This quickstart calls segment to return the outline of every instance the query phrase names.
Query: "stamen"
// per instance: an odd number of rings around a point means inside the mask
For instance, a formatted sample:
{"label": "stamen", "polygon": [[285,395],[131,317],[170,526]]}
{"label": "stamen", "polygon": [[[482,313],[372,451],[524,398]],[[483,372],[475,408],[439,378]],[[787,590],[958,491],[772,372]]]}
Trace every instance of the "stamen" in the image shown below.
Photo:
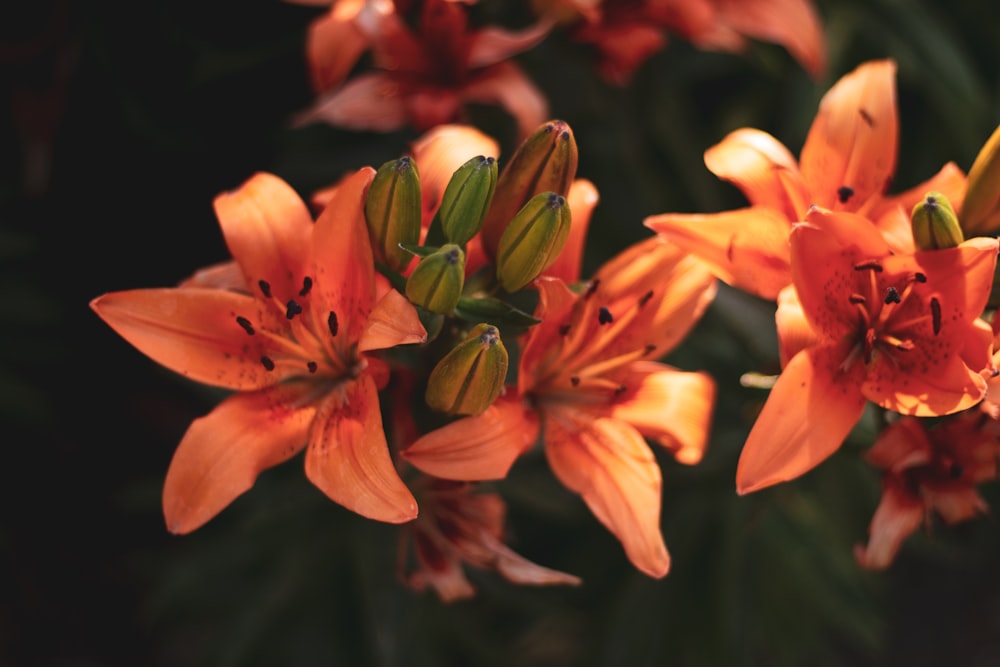
{"label": "stamen", "polygon": [[286,318],[290,320],[302,312],[302,308],[294,299],[290,299],[286,305]]}
{"label": "stamen", "polygon": [[260,360],[262,364],[267,371],[273,371],[275,367],[274,361],[265,355],[266,356],[261,356]]}
{"label": "stamen", "polygon": [[243,328],[248,335],[254,335],[255,331],[250,321],[242,316],[237,316],[236,321],[239,326]]}
{"label": "stamen", "polygon": [[600,279],[594,279],[590,284],[587,289],[582,298],[585,300],[590,298],[596,291],[600,283]]}
{"label": "stamen", "polygon": [[270,284],[264,280],[259,280],[258,285],[263,295],[267,298],[271,298],[272,296]]}
{"label": "stamen", "polygon": [[852,293],[849,297],[849,302],[853,304],[862,304],[866,303],[866,298],[861,295],[856,293]]}
{"label": "stamen", "polygon": [[624,393],[628,390],[627,386],[623,384],[621,384],[614,390],[614,394],[616,397]]}
{"label": "stamen", "polygon": [[571,384],[575,387],[580,385],[580,377],[576,376],[572,376],[570,379]]}
{"label": "stamen", "polygon": [[638,302],[638,307],[642,307],[652,298],[654,294],[653,290],[650,290],[640,298]]}
{"label": "stamen", "polygon": [[924,273],[920,272],[916,272],[914,275],[914,278],[917,282],[922,283],[926,283],[927,281],[927,277]]}
{"label": "stamen", "polygon": [[307,296],[311,289],[313,285],[313,280],[308,276],[303,277],[303,287],[299,292],[299,296],[303,297]]}
{"label": "stamen", "polygon": [[328,328],[332,336],[337,336],[339,328],[338,320],[335,311],[330,311],[329,315],[327,320]]}
{"label": "stamen", "polygon": [[310,374],[317,372],[318,366],[317,362],[313,361],[309,361],[308,363],[307,361],[307,367]]}
{"label": "stamen", "polygon": [[838,199],[840,203],[846,203],[854,195],[855,191],[849,186],[845,185],[838,188],[837,193]]}
{"label": "stamen", "polygon": [[599,310],[598,316],[598,320],[601,325],[612,323],[614,321],[614,317],[608,308],[602,305]]}
{"label": "stamen", "polygon": [[930,306],[932,318],[932,326],[934,334],[938,335],[940,332],[942,324],[942,316],[940,302],[936,297],[932,297],[930,301]]}
{"label": "stamen", "polygon": [[901,301],[900,295],[898,291],[895,287],[889,286],[885,297],[883,302],[887,305],[894,303],[898,305]]}
{"label": "stamen", "polygon": [[859,271],[867,270],[871,270],[877,272],[883,272],[883,267],[879,264],[877,260],[868,260],[854,265],[854,270]]}

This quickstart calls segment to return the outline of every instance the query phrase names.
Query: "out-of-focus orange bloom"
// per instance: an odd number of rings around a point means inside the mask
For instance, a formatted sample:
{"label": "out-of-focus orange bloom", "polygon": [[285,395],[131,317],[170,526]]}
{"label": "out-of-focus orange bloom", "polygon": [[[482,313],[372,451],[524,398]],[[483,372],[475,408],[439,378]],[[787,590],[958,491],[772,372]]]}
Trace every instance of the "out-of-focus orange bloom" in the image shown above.
{"label": "out-of-focus orange bloom", "polygon": [[[420,501],[421,513],[417,520],[405,527],[400,546],[400,574],[406,584],[417,590],[432,588],[445,603],[474,596],[475,590],[463,571],[463,564],[482,569],[494,570],[513,583],[529,585],[579,585],[578,577],[539,566],[511,550],[504,542],[505,503],[497,493],[475,493],[471,484],[423,477],[414,488]],[[417,565],[410,572],[408,562],[411,550]]]}
{"label": "out-of-focus orange bloom", "polygon": [[968,411],[928,428],[919,419],[904,417],[885,429],[864,457],[872,465],[883,470],[882,497],[869,528],[870,537],[867,546],[856,545],[855,554],[861,566],[880,570],[890,565],[904,540],[922,525],[930,526],[932,511],[949,524],[965,521],[987,511],[987,505],[975,488],[979,483],[997,478],[997,462],[1000,455],[1000,425],[977,411]]}
{"label": "out-of-focus orange bloom", "polygon": [[[780,337],[794,339],[803,349],[789,351],[790,358],[749,435],[737,469],[737,491],[745,493],[798,477],[835,452],[860,418],[867,399],[887,409],[916,416],[939,416],[966,409],[983,399],[987,385],[980,372],[990,366],[991,330],[979,317],[986,305],[997,257],[997,239],[973,238],[955,248],[894,255],[886,241],[865,217],[813,208],[791,234],[791,270],[801,314],[778,319]],[[790,312],[796,305],[792,299],[781,305]],[[812,334],[800,332],[802,326],[811,327]]]}
{"label": "out-of-focus orange bloom", "polygon": [[788,238],[793,223],[803,220],[809,207],[815,205],[834,211],[850,211],[865,215],[880,230],[894,251],[905,254],[914,251],[909,215],[913,206],[931,189],[944,193],[957,207],[964,194],[965,176],[957,166],[949,162],[937,175],[917,187],[891,197],[883,196],[896,167],[898,136],[894,61],[884,60],[865,63],[844,77],[824,96],[797,163],[788,150],[772,136],[760,130],[745,128],[735,131],[705,153],[705,163],[713,173],[739,187],[752,205],[747,208],[711,214],[664,214],[648,217],[644,224],[712,264],[720,280],[772,301],[790,283]]}
{"label": "out-of-focus orange bloom", "polygon": [[[298,119],[302,123],[324,121],[337,126],[366,130],[391,131],[409,124],[422,130],[461,119],[464,105],[474,103],[499,105],[515,118],[524,137],[547,117],[547,104],[542,94],[509,58],[539,43],[547,34],[552,24],[544,20],[518,33],[494,27],[470,30],[467,6],[445,0],[426,0],[416,3],[378,1],[346,2],[340,1],[310,32],[307,50],[314,84],[324,96]],[[343,82],[357,58],[358,49],[363,39],[369,41],[376,71],[359,74]]]}
{"label": "out-of-focus orange bloom", "polygon": [[573,40],[594,45],[600,55],[600,72],[610,81],[624,85],[647,58],[667,44],[666,32],[675,33],[702,49],[735,52],[745,51],[750,37],[783,45],[814,78],[822,74],[826,65],[825,42],[819,16],[809,0],[616,0],[605,2],[598,0],[535,0],[535,9],[564,21],[579,18],[571,32]]}
{"label": "out-of-focus orange bloom", "polygon": [[401,294],[377,282],[363,212],[364,195],[375,171],[367,167],[347,178],[315,223],[305,204],[285,182],[272,175],[258,174],[236,190],[216,197],[215,207],[233,262],[201,271],[181,287],[114,292],[95,299],[90,305],[116,332],[153,360],[194,380],[238,391],[190,426],[174,455],[164,484],[163,505],[168,530],[182,534],[200,527],[252,486],[261,471],[285,461],[306,447],[306,476],[331,499],[366,517],[389,522],[411,521],[418,513],[414,498],[397,474],[384,436],[377,391],[388,380],[388,366],[369,351],[423,341],[427,336],[412,305]]}
{"label": "out-of-focus orange bloom", "polygon": [[601,267],[583,294],[573,293],[559,278],[539,278],[535,283],[541,299],[534,315],[543,321],[527,333],[520,358],[518,384],[481,415],[460,419],[426,435],[403,452],[405,458],[424,471],[443,478],[469,480],[504,478],[516,458],[532,446],[541,434],[550,467],[563,484],[580,495],[598,519],[619,538],[634,565],[650,576],[665,576],[670,560],[659,528],[661,475],[644,435],[672,451],[680,462],[692,464],[702,459],[716,390],[712,379],[704,373],[683,372],[653,360],[671,350],[692,327],[715,294],[715,279],[701,262],[655,236],[626,250]]}

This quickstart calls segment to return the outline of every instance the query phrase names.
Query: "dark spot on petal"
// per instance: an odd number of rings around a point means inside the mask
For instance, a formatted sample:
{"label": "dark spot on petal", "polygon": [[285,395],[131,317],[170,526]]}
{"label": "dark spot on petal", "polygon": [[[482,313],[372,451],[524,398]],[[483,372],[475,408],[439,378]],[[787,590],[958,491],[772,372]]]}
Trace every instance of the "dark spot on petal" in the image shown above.
{"label": "dark spot on petal", "polygon": [[638,305],[640,308],[646,305],[646,304],[652,298],[654,294],[653,290],[650,290],[644,294],[639,300]]}
{"label": "dark spot on petal", "polygon": [[651,353],[656,350],[656,345],[651,344],[647,344],[644,348],[644,355],[647,355]]}
{"label": "dark spot on petal", "polygon": [[255,331],[250,321],[242,316],[237,316],[236,319],[237,324],[244,329],[245,332],[249,335],[254,335]]}
{"label": "dark spot on petal", "polygon": [[578,386],[580,383],[580,378],[577,376],[572,376],[570,379],[571,383],[574,387]]}
{"label": "dark spot on petal", "polygon": [[327,320],[328,328],[332,336],[337,336],[339,329],[338,319],[336,314],[334,311],[330,311],[329,315]]}
{"label": "dark spot on petal", "polygon": [[949,477],[952,479],[957,479],[961,477],[964,473],[964,469],[961,465],[953,462],[949,468]]}
{"label": "dark spot on petal", "polygon": [[847,203],[850,199],[855,193],[854,189],[849,186],[845,185],[838,188],[837,193],[838,199],[840,203]]}
{"label": "dark spot on petal", "polygon": [[317,372],[318,366],[317,362],[313,361],[309,361],[308,363],[307,361],[307,366],[309,373],[313,373]]}
{"label": "dark spot on petal", "polygon": [[626,392],[627,390],[627,386],[623,384],[617,387],[614,391],[614,396],[618,396]]}
{"label": "dark spot on petal", "polygon": [[863,121],[870,127],[875,127],[875,121],[873,117],[863,108],[859,108],[859,113]]}
{"label": "dark spot on petal", "polygon": [[263,295],[267,298],[271,298],[272,294],[270,285],[267,281],[263,280],[259,280],[258,285]]}
{"label": "dark spot on petal", "polygon": [[265,355],[260,358],[261,363],[267,371],[273,371],[275,367],[274,361]]}

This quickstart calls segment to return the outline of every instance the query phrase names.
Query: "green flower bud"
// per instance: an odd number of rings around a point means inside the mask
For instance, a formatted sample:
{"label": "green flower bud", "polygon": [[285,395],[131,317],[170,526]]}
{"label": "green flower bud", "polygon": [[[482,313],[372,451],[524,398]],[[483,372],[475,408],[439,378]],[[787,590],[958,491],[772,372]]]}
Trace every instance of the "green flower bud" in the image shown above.
{"label": "green flower bud", "polygon": [[485,250],[492,257],[496,257],[501,236],[516,213],[533,197],[542,192],[552,192],[566,197],[575,176],[578,162],[578,151],[574,136],[568,124],[562,121],[556,120],[545,123],[520,145],[500,174],[497,184],[493,203],[484,221],[481,234]]}
{"label": "green flower bud", "polygon": [[479,156],[469,160],[454,173],[445,190],[437,215],[446,238],[451,242],[463,246],[478,233],[493,197],[497,181],[498,168],[495,158]]}
{"label": "green flower bud", "polygon": [[365,206],[365,215],[373,248],[374,257],[396,271],[403,271],[408,267],[413,255],[398,244],[415,244],[419,242],[422,212],[420,184],[416,164],[407,156],[384,163],[378,170],[369,188]]}
{"label": "green flower bud", "polygon": [[964,239],[963,234],[956,215],[947,198],[939,192],[928,192],[923,200],[914,206],[911,216],[911,225],[915,246],[921,250],[929,250],[950,248],[958,246]]}
{"label": "green flower bud", "polygon": [[969,172],[967,179],[967,187],[961,209],[961,226],[967,236],[988,235],[995,233],[1000,227],[1000,126],[998,126],[978,154]]}
{"label": "green flower bud", "polygon": [[529,283],[555,261],[566,242],[570,231],[571,217],[569,206],[564,197],[552,192],[546,192],[535,196],[516,214],[500,239],[497,256],[497,276],[503,288],[509,292],[516,291]]}
{"label": "green flower bud", "polygon": [[508,354],[500,338],[498,329],[493,325],[482,323],[475,326],[462,341],[451,350],[435,367],[430,375],[425,395],[426,402],[433,409],[450,414],[472,415],[482,413],[497,399],[504,385],[508,364]]}
{"label": "green flower bud", "polygon": [[432,312],[443,314],[451,313],[457,305],[464,284],[465,254],[459,246],[452,244],[446,244],[436,251],[422,258],[407,280],[405,291],[410,301]]}

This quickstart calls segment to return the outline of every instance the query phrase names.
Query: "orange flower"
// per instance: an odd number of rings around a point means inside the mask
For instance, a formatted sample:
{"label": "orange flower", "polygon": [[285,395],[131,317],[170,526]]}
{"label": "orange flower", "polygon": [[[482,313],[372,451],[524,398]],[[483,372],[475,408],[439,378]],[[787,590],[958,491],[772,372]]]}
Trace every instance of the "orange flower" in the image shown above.
{"label": "orange flower", "polygon": [[252,486],[258,474],[306,449],[306,476],[331,499],[366,517],[389,522],[411,521],[418,513],[414,499],[395,471],[383,432],[377,390],[389,378],[387,365],[366,352],[426,339],[414,308],[400,293],[382,286],[377,293],[372,254],[363,217],[363,201],[374,171],[366,167],[347,179],[314,224],[305,204],[288,185],[273,175],[257,174],[236,191],[216,197],[215,207],[224,235],[235,262],[201,271],[181,287],[108,293],[90,303],[100,317],[146,356],[194,380],[239,391],[190,426],[173,457],[163,491],[164,514],[169,531],[183,534],[201,526]]}
{"label": "orange flower", "polygon": [[[807,224],[796,225],[791,235],[791,269],[801,315],[789,316],[796,305],[791,299],[782,304],[788,316],[779,318],[779,337],[795,340],[802,348],[794,352],[777,381],[744,446],[737,472],[737,491],[745,493],[802,475],[834,452],[860,418],[867,399],[887,409],[918,416],[944,415],[968,408],[983,399],[987,385],[980,372],[990,365],[991,331],[979,317],[987,301],[997,257],[996,239],[974,238],[955,248],[904,255],[894,254],[882,236],[863,216],[813,208],[806,215]],[[811,333],[799,331],[803,325],[811,327]]]}
{"label": "orange flower", "polygon": [[603,3],[593,0],[535,0],[535,5],[554,16],[564,18],[575,15],[583,18],[571,33],[575,41],[594,45],[601,55],[600,72],[609,81],[624,85],[645,60],[666,45],[665,31],[675,32],[702,49],[736,52],[745,51],[750,37],[783,45],[815,78],[825,70],[825,45],[819,17],[809,0],[616,0]]}
{"label": "orange flower", "polygon": [[[300,117],[299,123],[320,121],[353,129],[392,131],[409,124],[423,130],[458,119],[466,103],[499,104],[515,118],[524,137],[547,117],[547,104],[544,97],[509,57],[539,43],[550,30],[550,22],[541,22],[517,33],[493,27],[469,30],[467,6],[445,0],[423,0],[413,21],[388,7],[389,2],[364,2],[366,15],[354,1],[346,23],[332,18],[344,11],[337,2],[330,15],[319,20],[339,27],[310,30],[308,52],[314,84],[326,95]],[[360,30],[370,38],[376,72],[362,73],[340,85],[348,70],[340,61],[356,60],[353,36]]]}
{"label": "orange flower", "polygon": [[596,517],[621,541],[630,560],[647,575],[661,577],[669,570],[669,558],[659,528],[661,475],[644,435],[671,450],[682,463],[694,464],[702,458],[716,387],[706,374],[683,372],[651,360],[670,351],[696,322],[716,291],[714,279],[706,268],[674,246],[655,237],[631,247],[604,265],[583,294],[575,294],[558,277],[535,280],[541,299],[534,315],[543,320],[526,335],[520,359],[518,386],[480,415],[461,419],[428,434],[403,452],[405,458],[429,474],[450,479],[478,480],[503,478],[517,457],[533,445],[541,432],[550,468],[565,486],[581,495]]}
{"label": "orange flower", "polygon": [[644,224],[707,261],[722,281],[772,301],[790,281],[788,236],[794,223],[803,220],[810,205],[862,214],[872,220],[896,253],[914,252],[909,216],[911,208],[930,190],[942,191],[957,207],[964,194],[965,177],[954,163],[947,164],[934,178],[897,196],[883,196],[895,170],[898,137],[894,61],[884,60],[865,63],[842,78],[823,98],[803,148],[799,164],[779,141],[763,131],[746,128],[736,130],[704,154],[707,167],[717,176],[738,186],[751,203],[751,207],[712,214],[663,214],[648,217]]}
{"label": "orange flower", "polygon": [[906,538],[922,524],[930,526],[931,513],[936,512],[948,524],[965,521],[987,511],[987,505],[974,487],[979,483],[997,478],[997,460],[1000,455],[1000,425],[977,411],[968,411],[928,429],[919,419],[903,418],[886,428],[865,456],[869,463],[883,470],[882,497],[869,528],[870,538],[867,546],[855,546],[855,555],[862,566],[875,569],[888,567]]}
{"label": "orange flower", "polygon": [[[528,585],[579,585],[578,577],[539,566],[511,550],[503,541],[506,506],[498,494],[473,493],[472,484],[423,478],[418,490],[422,512],[416,521],[406,527],[400,546],[400,573],[406,584],[417,590],[432,588],[445,603],[472,597],[476,591],[463,572],[463,563],[482,569],[494,569],[511,582]],[[416,569],[408,573],[406,560],[411,549],[416,561]]]}

